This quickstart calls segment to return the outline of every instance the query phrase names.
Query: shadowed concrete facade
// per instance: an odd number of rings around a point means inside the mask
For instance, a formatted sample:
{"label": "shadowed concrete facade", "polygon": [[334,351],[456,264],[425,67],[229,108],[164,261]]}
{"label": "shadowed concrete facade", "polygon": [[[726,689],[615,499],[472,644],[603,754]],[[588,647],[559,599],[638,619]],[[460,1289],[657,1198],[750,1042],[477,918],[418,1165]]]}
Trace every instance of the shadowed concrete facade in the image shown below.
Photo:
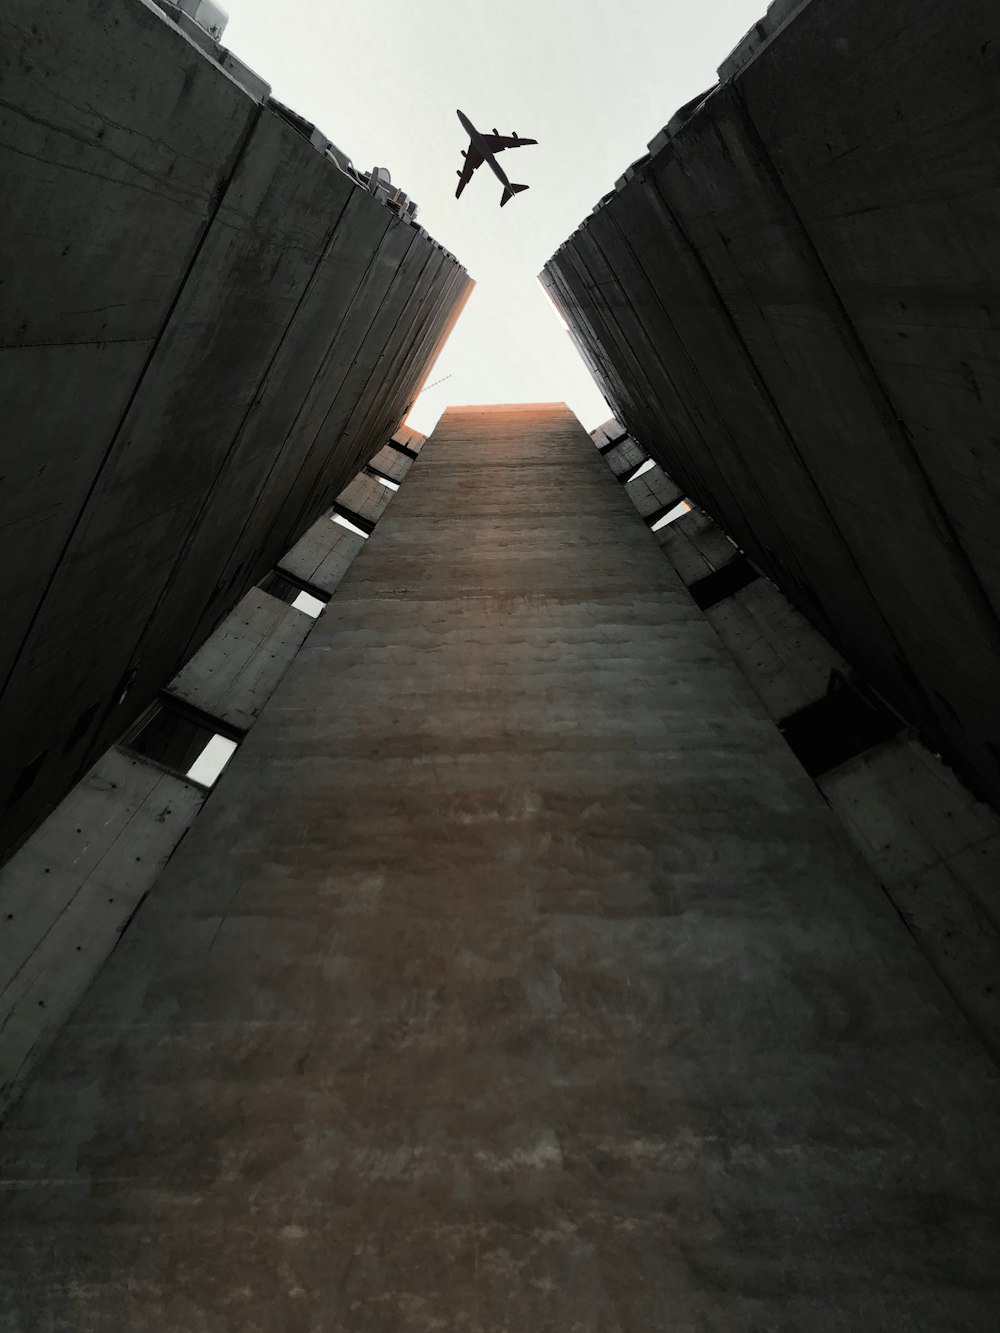
{"label": "shadowed concrete facade", "polygon": [[998,1305],[997,1092],[989,1061],[592,444],[563,406],[449,411],[164,873],[2,1132],[1,1328],[164,1333],[477,1330],[878,1331],[993,1333]]}
{"label": "shadowed concrete facade", "polygon": [[1000,524],[1000,276],[996,240],[1000,219],[996,148],[1000,130],[1000,51],[993,0],[903,0],[882,6],[863,0],[778,0],[722,67],[718,87],[678,113],[550,262],[543,277],[619,418],[692,498],[714,515],[753,561],[981,794],[1000,808]]}
{"label": "shadowed concrete facade", "polygon": [[[115,946],[164,866],[195,821],[213,780],[202,759],[221,737],[238,747],[315,625],[313,617],[334,592],[367,539],[345,529],[333,512],[320,517],[265,580],[243,597],[118,745],[111,747],[0,869],[0,1122],[19,1097],[37,1065]],[[336,498],[373,531],[394,492],[364,472]],[[402,426],[372,462],[401,483],[426,437]],[[310,593],[304,610],[301,592]]]}
{"label": "shadowed concrete facade", "polygon": [[0,604],[0,858],[7,854],[142,711],[238,600],[301,535],[402,422],[469,289],[469,279],[452,255],[366,192],[325,147],[328,141],[269,97],[267,88],[206,38],[206,51],[146,0],[52,1],[11,0],[0,11],[0,272]]}

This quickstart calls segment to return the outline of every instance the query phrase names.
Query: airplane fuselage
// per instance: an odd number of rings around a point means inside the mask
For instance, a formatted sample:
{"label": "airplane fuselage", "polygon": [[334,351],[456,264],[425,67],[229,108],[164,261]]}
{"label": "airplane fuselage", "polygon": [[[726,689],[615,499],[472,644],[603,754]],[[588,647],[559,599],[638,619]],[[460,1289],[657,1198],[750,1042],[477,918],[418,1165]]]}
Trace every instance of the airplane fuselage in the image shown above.
{"label": "airplane fuselage", "polygon": [[484,163],[488,164],[494,173],[508,191],[510,187],[510,181],[498,163],[494,154],[490,152],[483,137],[464,113],[459,109],[457,113],[460,122],[470,138],[470,145],[478,151]]}

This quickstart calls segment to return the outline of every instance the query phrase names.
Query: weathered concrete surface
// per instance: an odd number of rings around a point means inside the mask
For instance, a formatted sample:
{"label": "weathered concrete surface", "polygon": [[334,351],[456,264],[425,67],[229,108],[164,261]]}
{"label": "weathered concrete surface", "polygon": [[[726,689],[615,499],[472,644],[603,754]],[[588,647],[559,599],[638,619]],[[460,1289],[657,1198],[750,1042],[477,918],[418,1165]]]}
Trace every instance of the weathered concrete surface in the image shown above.
{"label": "weathered concrete surface", "polygon": [[310,616],[256,588],[246,595],[166,688],[168,694],[242,731],[251,727],[313,627]]}
{"label": "weathered concrete surface", "polygon": [[[1000,816],[965,789],[952,771],[913,736],[903,733],[875,744],[814,778],[848,837],[876,877],[922,952],[1000,1068]],[[849,665],[769,580],[759,577],[711,605],[704,613],[770,717],[779,722],[827,695],[832,671],[848,677]],[[707,575],[745,559],[710,516],[696,509],[657,533],[666,556],[691,594]],[[599,450],[622,435],[621,423],[611,420],[591,434]],[[630,436],[602,455],[615,474],[619,452],[632,448]],[[644,505],[626,488],[640,514]]]}
{"label": "weathered concrete surface", "polygon": [[651,520],[663,511],[672,508],[684,498],[684,494],[674,481],[666,476],[659,464],[653,467],[634,480],[625,482],[630,497],[638,512],[645,518]]}
{"label": "weathered concrete surface", "polygon": [[817,779],[821,791],[886,890],[917,942],[1000,1066],[1000,825],[995,811],[975,801],[957,780],[954,774],[914,738],[902,737],[880,745]]}
{"label": "weathered concrete surface", "polygon": [[118,749],[111,749],[0,871],[0,1119],[19,1095],[37,1059],[53,1041],[116,943],[136,908],[193,821],[204,799],[203,790]]}
{"label": "weathered concrete surface", "polygon": [[[204,790],[181,777],[195,758],[189,735],[178,736],[176,754],[157,753],[157,763],[113,746],[0,871],[0,1121],[12,1104],[117,941],[120,933],[194,819],[204,799]],[[169,698],[194,709],[223,731],[249,731],[314,626],[312,617],[256,587],[243,598],[162,692]],[[332,595],[364,540],[324,517],[284,556],[280,570]],[[358,481],[374,522],[384,508],[380,497],[395,494],[364,475]],[[337,499],[358,503],[354,482]],[[391,449],[382,450],[404,463],[403,476],[413,460]],[[422,444],[423,435],[403,430],[409,441]]]}
{"label": "weathered concrete surface", "polygon": [[555,408],[450,412],[186,839],[0,1137],[4,1190],[0,1310],[8,1328],[192,1330],[589,1330],[994,1332],[998,1305],[996,1087],[980,1048],[612,476],[568,411]]}
{"label": "weathered concrete surface", "polygon": [[359,473],[337,497],[337,504],[346,508],[368,522],[374,524],[380,519],[393,498],[394,491],[384,486],[376,477]]}
{"label": "weathered concrete surface", "polygon": [[993,4],[971,0],[946,8],[927,0],[872,7],[861,0],[810,0],[776,7],[723,68],[723,82],[698,108],[679,117],[651,146],[653,151],[551,261],[545,279],[622,421],[696,501],[718,517],[748,555],[985,796],[1000,805],[1000,591],[995,442],[1000,428],[1000,310],[995,238],[1000,219],[995,147],[1000,128],[1000,69]]}
{"label": "weathered concrete surface", "polygon": [[331,517],[323,516],[314,523],[296,544],[281,560],[279,569],[331,595],[335,592],[350,566],[364,548],[367,539],[334,522]]}
{"label": "weathered concrete surface", "polygon": [[401,483],[413,461],[400,451],[387,444],[370,460],[372,466],[398,483]]}
{"label": "weathered concrete surface", "polygon": [[0,654],[0,853],[8,852],[145,707],[248,588],[283,554],[398,426],[469,288],[465,271],[418,227],[408,226],[359,187],[284,116],[254,98],[144,0],[81,6],[57,0],[40,16],[29,0],[11,0],[0,16],[0,169],[5,183],[0,245],[4,297],[0,328],[0,529],[4,538],[0,583],[5,619]]}

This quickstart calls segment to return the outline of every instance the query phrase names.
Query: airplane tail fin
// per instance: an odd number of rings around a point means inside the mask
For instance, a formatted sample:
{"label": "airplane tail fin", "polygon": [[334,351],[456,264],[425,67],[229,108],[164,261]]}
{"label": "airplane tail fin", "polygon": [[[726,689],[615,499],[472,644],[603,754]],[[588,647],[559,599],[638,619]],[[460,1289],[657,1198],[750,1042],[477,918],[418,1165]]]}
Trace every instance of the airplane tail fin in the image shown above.
{"label": "airplane tail fin", "polygon": [[526,185],[520,184],[511,184],[509,188],[505,188],[501,201],[501,208],[516,194],[526,190],[530,187]]}

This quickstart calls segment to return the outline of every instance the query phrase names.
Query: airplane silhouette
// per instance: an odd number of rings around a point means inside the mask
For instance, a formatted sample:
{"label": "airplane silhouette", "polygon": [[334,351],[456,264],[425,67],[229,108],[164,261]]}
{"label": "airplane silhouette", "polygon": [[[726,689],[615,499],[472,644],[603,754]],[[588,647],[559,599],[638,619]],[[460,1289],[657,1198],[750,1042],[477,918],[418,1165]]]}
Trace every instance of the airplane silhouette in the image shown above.
{"label": "airplane silhouette", "polygon": [[503,136],[494,128],[492,135],[481,134],[462,111],[457,110],[458,119],[470,137],[470,148],[463,151],[464,165],[457,173],[460,179],[455,198],[459,198],[478,167],[486,161],[505,188],[500,202],[502,208],[515,194],[530,188],[522,184],[512,184],[496,160],[495,155],[504,150],[538,143],[533,139],[519,138],[515,132],[509,137]]}

